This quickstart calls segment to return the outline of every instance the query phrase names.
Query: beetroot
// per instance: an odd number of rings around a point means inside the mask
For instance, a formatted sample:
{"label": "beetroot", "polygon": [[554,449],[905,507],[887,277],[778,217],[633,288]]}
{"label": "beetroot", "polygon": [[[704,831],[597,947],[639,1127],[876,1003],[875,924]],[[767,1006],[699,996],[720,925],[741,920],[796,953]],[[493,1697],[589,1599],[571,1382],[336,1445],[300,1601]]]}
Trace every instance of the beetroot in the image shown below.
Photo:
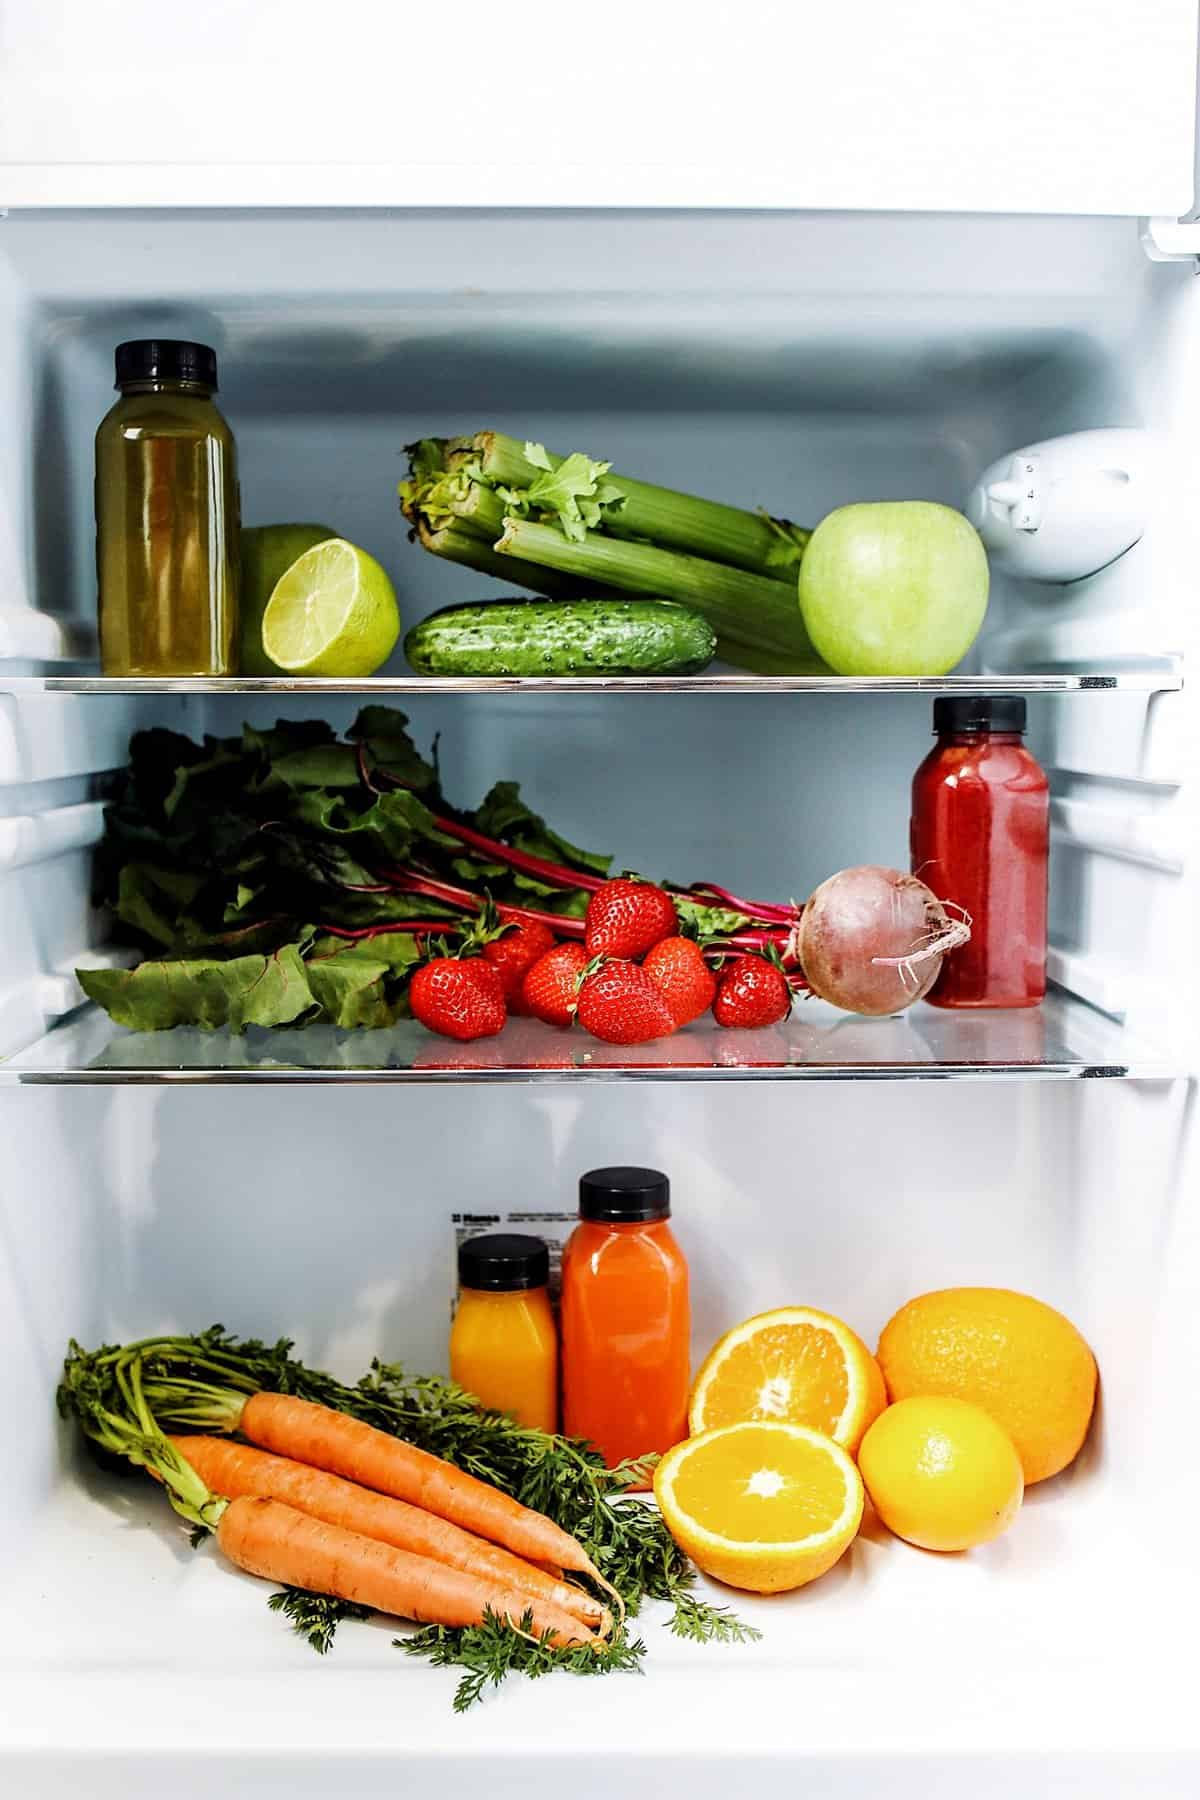
{"label": "beetroot", "polygon": [[843,870],[820,884],[806,904],[792,941],[807,983],[816,995],[847,1011],[874,1016],[898,1012],[923,996],[935,982],[945,953],[968,940],[971,932],[967,918],[954,918],[925,884],[915,876],[871,864]]}

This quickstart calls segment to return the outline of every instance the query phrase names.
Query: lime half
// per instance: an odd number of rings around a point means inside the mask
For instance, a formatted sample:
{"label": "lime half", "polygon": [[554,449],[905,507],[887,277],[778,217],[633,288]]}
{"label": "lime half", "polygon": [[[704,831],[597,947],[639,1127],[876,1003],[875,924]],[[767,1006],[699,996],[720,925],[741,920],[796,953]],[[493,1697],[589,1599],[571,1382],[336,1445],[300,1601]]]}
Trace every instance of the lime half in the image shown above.
{"label": "lime half", "polygon": [[279,579],[299,556],[317,543],[336,537],[338,533],[331,527],[307,523],[283,523],[253,527],[243,527],[240,534],[241,562],[241,585],[239,599],[239,616],[241,645],[239,673],[252,676],[269,676],[281,672],[265,656],[262,646],[262,621],[266,606]]}
{"label": "lime half", "polygon": [[394,591],[386,572],[369,554],[343,539],[331,538],[312,547],[299,556],[277,581],[263,616],[262,633],[263,651],[271,661],[290,674],[348,678],[371,675],[389,658],[400,633],[400,618]]}

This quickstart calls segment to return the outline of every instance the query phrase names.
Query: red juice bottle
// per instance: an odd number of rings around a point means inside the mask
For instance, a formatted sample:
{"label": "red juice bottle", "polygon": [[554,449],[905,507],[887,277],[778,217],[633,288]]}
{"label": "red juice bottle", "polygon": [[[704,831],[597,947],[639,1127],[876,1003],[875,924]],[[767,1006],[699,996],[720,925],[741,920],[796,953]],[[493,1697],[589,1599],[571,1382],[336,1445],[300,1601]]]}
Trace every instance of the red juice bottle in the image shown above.
{"label": "red juice bottle", "polygon": [[935,747],[916,772],[913,783],[910,837],[912,871],[942,900],[953,902],[970,917],[971,941],[948,954],[927,1000],[938,1007],[1014,1008],[1038,1005],[1045,993],[1049,790],[1045,772],[1023,743],[1026,720],[1025,699],[1011,695],[938,699],[934,706]]}

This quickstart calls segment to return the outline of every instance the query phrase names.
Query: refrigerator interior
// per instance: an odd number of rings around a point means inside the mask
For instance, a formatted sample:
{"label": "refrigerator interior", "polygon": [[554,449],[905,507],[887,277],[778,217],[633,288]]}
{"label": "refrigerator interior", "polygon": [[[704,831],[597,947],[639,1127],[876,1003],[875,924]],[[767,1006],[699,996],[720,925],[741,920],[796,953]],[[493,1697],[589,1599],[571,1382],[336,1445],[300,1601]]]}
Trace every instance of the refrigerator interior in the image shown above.
{"label": "refrigerator interior", "polygon": [[[864,1794],[886,1753],[889,1792],[941,1792],[945,1758],[973,1751],[972,1788],[987,1796],[1054,1762],[1072,1794],[1118,1793],[1139,1751],[1139,1790],[1182,1795],[1198,1764],[1178,1601],[1200,1572],[1179,1518],[1200,1464],[1183,1430],[1199,1348],[1200,1244],[1188,1193],[1191,1045],[1184,876],[1192,735],[1178,673],[1192,633],[1198,457],[1185,399],[1200,353],[1190,272],[1144,259],[1132,221],[846,215],[187,215],[13,214],[0,225],[0,713],[0,1332],[17,1425],[1,1501],[9,1628],[0,1655],[0,1756],[28,1792],[64,1794],[84,1753],[94,1793],[150,1794],[170,1752],[176,1792],[317,1792],[350,1757],[368,1795],[415,1773],[516,1794],[535,1767],[593,1791],[686,1776],[690,1793],[724,1793],[739,1766],[797,1758],[823,1794]],[[934,1058],[883,1080],[772,1080],[752,1063],[698,1080],[598,1081],[572,1069],[530,1085],[471,1083],[469,1063],[428,1086],[349,1084],[211,1086],[204,1094],[141,1079],[52,1085],[89,1027],[70,970],[107,950],[109,927],[87,898],[105,780],[136,727],[156,722],[195,734],[307,713],[347,724],[360,701],[332,696],[54,692],[54,678],[86,668],[92,619],[91,437],[110,396],[112,344],[151,331],[213,342],[239,450],[244,522],[317,518],[374,552],[393,576],[406,624],[447,602],[497,591],[407,545],[394,494],[408,440],[491,424],[560,449],[585,448],[638,475],[812,519],[848,499],[923,497],[960,505],[979,472],[1006,450],[1093,425],[1145,426],[1159,450],[1151,523],[1142,542],[1091,580],[1055,587],[995,577],[987,627],[967,669],[1004,687],[1032,674],[1108,674],[1111,689],[1031,698],[1031,743],[1052,774],[1052,1002],[1105,1042],[1071,1072],[1136,1071],[1139,1079],[1023,1080],[1022,1014],[988,1020],[971,1083]],[[451,1677],[402,1660],[384,1623],[348,1628],[321,1665],[265,1608],[263,1587],[192,1551],[157,1495],[86,1466],[51,1403],[63,1347],[173,1327],[294,1336],[303,1355],[352,1376],[375,1354],[444,1370],[456,1211],[565,1213],[583,1168],[623,1160],[667,1168],[694,1281],[696,1354],[746,1313],[794,1300],[842,1314],[869,1340],[910,1294],[959,1282],[1015,1286],[1061,1306],[1097,1350],[1103,1401],[1087,1450],[1068,1474],[1034,1489],[1012,1534],[969,1557],[932,1558],[870,1528],[833,1575],[792,1597],[730,1601],[764,1630],[761,1645],[723,1650],[679,1643],[649,1614],[647,1678],[512,1685],[466,1720],[450,1715]],[[559,830],[628,866],[787,898],[851,862],[905,863],[908,782],[929,741],[929,695],[773,693],[398,693],[421,745],[439,737],[446,790],[466,805],[510,777]],[[880,1060],[876,1022],[850,1022],[832,1072]]]}

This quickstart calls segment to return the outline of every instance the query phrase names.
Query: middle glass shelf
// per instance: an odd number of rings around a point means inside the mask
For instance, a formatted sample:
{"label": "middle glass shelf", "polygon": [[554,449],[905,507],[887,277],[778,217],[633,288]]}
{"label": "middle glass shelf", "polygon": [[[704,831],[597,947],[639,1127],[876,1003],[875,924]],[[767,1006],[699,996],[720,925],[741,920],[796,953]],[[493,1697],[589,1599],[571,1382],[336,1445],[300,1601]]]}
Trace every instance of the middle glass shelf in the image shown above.
{"label": "middle glass shelf", "polygon": [[327,1025],[271,1031],[253,1027],[241,1036],[190,1028],[136,1033],[117,1027],[97,1008],[80,1009],[30,1048],[0,1064],[0,1082],[97,1084],[216,1083],[378,1083],[577,1080],[1081,1079],[1114,1078],[1168,1079],[1182,1072],[1179,1063],[1130,1040],[1124,1028],[1063,991],[1052,989],[1041,1007],[1009,1011],[947,1011],[920,1003],[898,1016],[871,1019],[847,1015],[817,1000],[800,1001],[788,1023],[759,1031],[730,1031],[706,1019],[685,1028],[669,1039],[630,1048],[602,1043],[579,1030],[563,1031],[528,1018],[512,1019],[500,1035],[461,1045],[432,1035],[411,1020],[385,1030],[345,1031]]}

